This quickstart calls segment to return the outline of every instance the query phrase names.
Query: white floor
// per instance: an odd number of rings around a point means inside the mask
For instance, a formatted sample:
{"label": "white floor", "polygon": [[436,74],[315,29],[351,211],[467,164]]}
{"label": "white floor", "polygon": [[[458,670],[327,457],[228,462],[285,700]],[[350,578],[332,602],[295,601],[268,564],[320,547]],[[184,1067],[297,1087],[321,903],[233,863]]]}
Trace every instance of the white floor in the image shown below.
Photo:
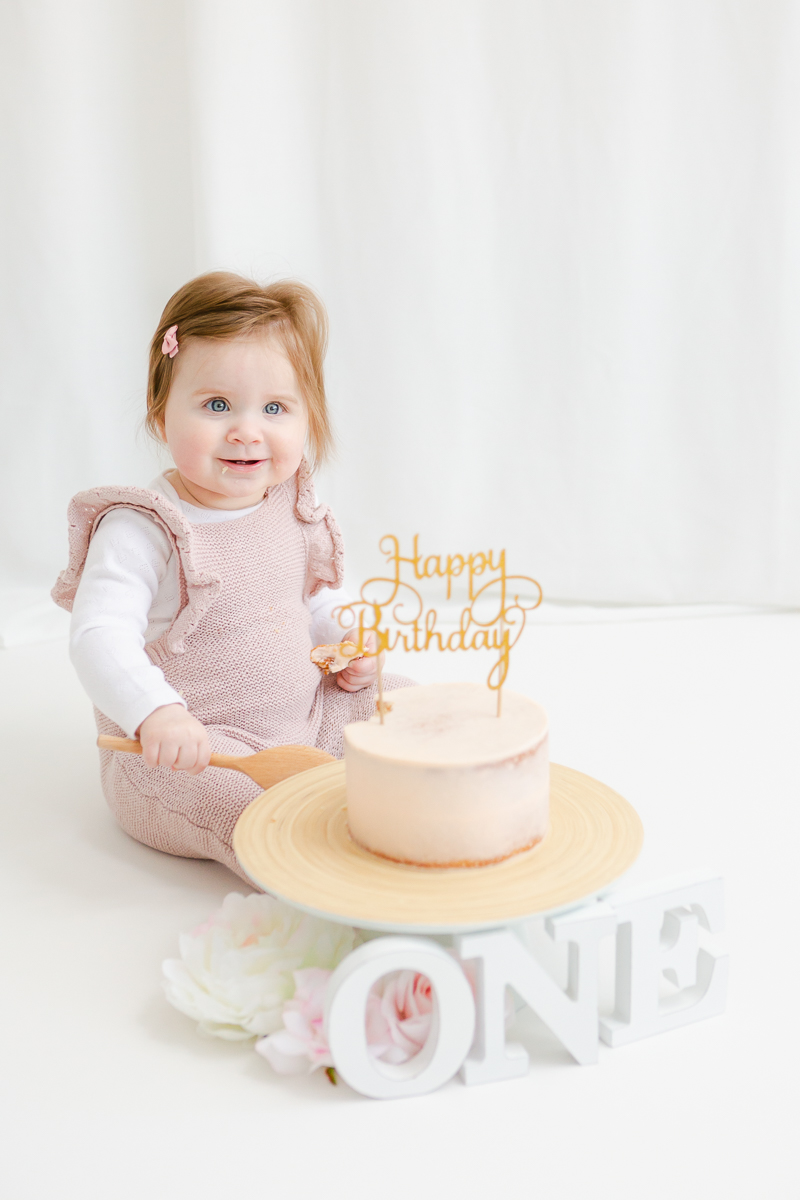
{"label": "white floor", "polygon": [[[511,685],[540,699],[551,713],[553,758],[604,780],[637,806],[645,825],[647,843],[630,879],[650,880],[699,867],[717,868],[726,876],[731,983],[727,1015],[614,1051],[603,1047],[596,1067],[578,1067],[534,1018],[519,1022],[533,1061],[527,1078],[473,1089],[455,1081],[434,1095],[410,1101],[370,1102],[318,1075],[301,1081],[278,1078],[250,1047],[204,1040],[161,998],[159,962],[176,953],[178,933],[203,919],[238,882],[220,866],[166,857],[128,840],[105,809],[97,778],[91,709],[71,673],[64,641],[0,651],[2,722],[3,1064],[3,1194],[11,1200],[252,1196],[299,1198],[538,1196],[546,1200],[794,1198],[800,1194],[796,1133],[798,1114],[798,731],[800,727],[800,615],[705,615],[666,612],[658,620],[584,611],[534,619],[514,658]],[[438,677],[481,678],[482,665],[475,655],[420,656],[393,665],[424,681]]]}

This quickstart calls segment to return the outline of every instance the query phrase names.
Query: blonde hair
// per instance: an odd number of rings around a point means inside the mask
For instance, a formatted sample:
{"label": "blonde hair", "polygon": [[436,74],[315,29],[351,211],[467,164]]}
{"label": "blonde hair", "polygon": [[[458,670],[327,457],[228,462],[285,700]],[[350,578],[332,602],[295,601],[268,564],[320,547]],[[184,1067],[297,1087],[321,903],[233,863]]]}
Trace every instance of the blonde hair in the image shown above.
{"label": "blonde hair", "polygon": [[180,288],[167,303],[150,346],[145,427],[157,438],[160,434],[174,370],[174,360],[162,352],[162,342],[167,330],[176,325],[179,346],[192,337],[224,340],[258,332],[273,333],[278,337],[293,368],[307,407],[312,466],[321,463],[332,451],[333,441],[324,385],[323,364],[327,342],[327,315],[322,302],[310,288],[294,280],[283,280],[264,286],[236,274],[220,271],[201,275]]}

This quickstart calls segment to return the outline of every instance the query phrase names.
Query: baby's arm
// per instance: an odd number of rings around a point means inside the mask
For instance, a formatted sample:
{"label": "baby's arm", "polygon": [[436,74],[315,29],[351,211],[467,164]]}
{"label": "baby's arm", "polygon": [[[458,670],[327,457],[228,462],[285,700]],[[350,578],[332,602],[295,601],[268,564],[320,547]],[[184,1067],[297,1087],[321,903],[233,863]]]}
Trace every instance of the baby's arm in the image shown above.
{"label": "baby's arm", "polygon": [[339,643],[344,637],[348,625],[341,625],[334,614],[338,609],[351,603],[353,598],[345,588],[334,589],[323,587],[308,602],[312,620],[311,622],[310,635],[313,646],[330,643]]}
{"label": "baby's arm", "polygon": [[[347,626],[341,624],[333,614],[337,609],[352,602],[352,598],[345,588],[335,589],[322,588],[310,601],[309,605],[312,617],[311,636],[313,645],[340,642],[347,639]],[[336,673],[336,682],[344,691],[357,691],[374,683],[377,677],[377,666],[375,657],[357,659],[352,665]],[[374,636],[370,634],[367,639],[369,650],[374,648]]]}
{"label": "baby's arm", "polygon": [[93,538],[73,608],[69,652],[83,686],[96,706],[131,736],[139,735],[148,765],[172,766],[195,773],[207,765],[209,749],[203,725],[187,712],[185,702],[167,682],[162,671],[151,662],[144,649],[149,616],[161,583],[166,577],[173,549],[164,531],[148,517],[124,508],[109,513],[101,522]]}

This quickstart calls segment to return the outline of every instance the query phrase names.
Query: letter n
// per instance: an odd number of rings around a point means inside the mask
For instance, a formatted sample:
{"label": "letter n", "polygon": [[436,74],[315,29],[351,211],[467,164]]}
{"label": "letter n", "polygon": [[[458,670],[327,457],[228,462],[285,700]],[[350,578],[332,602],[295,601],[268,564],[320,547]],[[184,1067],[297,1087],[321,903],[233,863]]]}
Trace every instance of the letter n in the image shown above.
{"label": "letter n", "polygon": [[505,989],[509,986],[534,1010],[580,1064],[598,1061],[598,987],[597,980],[598,946],[600,939],[614,932],[617,923],[613,911],[601,901],[549,918],[546,923],[547,932],[556,941],[569,943],[568,985],[565,992],[525,948],[516,935],[507,929],[463,935],[455,939],[456,952],[462,960],[476,960],[477,1021],[475,1042],[461,1070],[464,1083],[471,1084],[506,1079],[526,1074],[529,1056],[522,1046],[505,1042]]}

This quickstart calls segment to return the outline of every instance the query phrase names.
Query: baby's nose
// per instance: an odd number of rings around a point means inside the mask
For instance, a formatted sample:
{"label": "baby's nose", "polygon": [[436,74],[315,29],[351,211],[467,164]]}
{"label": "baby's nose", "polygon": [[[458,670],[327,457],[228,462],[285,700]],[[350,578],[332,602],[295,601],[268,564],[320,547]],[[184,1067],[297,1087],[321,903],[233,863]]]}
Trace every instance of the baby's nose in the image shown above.
{"label": "baby's nose", "polygon": [[227,435],[227,441],[249,444],[261,443],[263,440],[263,433],[256,422],[241,420],[234,427],[230,429]]}

